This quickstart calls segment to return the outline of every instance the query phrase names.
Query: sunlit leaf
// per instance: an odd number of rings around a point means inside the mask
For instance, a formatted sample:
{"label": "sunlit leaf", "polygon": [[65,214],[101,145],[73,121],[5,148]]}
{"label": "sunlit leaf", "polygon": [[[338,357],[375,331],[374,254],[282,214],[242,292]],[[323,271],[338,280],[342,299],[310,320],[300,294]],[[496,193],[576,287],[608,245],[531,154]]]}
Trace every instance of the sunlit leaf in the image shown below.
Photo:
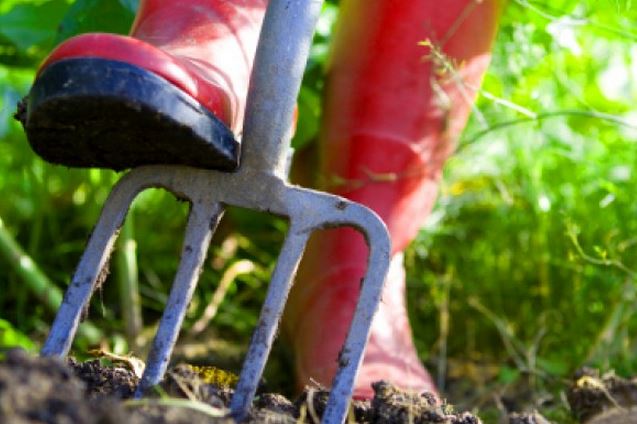
{"label": "sunlit leaf", "polygon": [[27,350],[33,351],[35,348],[35,344],[25,335],[13,327],[10,322],[0,318],[0,348],[7,349],[5,348],[20,347]]}
{"label": "sunlit leaf", "polygon": [[11,41],[16,46],[20,52],[24,53],[29,49],[35,48],[50,47],[55,37],[59,23],[68,8],[68,3],[64,0],[51,0],[46,2],[18,3],[11,9],[7,13],[0,15],[0,35]]}
{"label": "sunlit leaf", "polygon": [[77,0],[69,9],[63,18],[59,26],[59,31],[57,35],[57,41],[59,42],[74,35],[89,32],[104,32],[124,34],[128,33],[134,18],[134,2],[121,2],[110,0]]}

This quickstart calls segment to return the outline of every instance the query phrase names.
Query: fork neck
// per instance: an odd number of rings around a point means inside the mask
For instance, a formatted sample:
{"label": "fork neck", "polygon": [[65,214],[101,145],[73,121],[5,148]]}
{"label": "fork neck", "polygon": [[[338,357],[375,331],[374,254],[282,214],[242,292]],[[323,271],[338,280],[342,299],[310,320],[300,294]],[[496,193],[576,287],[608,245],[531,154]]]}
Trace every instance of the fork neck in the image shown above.
{"label": "fork neck", "polygon": [[253,172],[274,174],[284,179],[286,175],[291,135],[291,129],[297,98],[308,57],[315,26],[324,0],[270,0],[265,16],[260,36],[249,86],[242,144],[241,172]]}

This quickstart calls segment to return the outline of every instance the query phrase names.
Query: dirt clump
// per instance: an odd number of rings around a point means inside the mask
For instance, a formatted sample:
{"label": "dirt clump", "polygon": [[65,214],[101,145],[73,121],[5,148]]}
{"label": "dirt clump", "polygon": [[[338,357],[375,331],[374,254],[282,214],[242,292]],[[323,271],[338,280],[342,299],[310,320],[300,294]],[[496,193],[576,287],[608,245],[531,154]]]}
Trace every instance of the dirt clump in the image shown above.
{"label": "dirt clump", "polygon": [[612,373],[608,373],[600,376],[599,371],[585,367],[575,375],[574,381],[567,393],[567,398],[575,418],[581,421],[586,422],[608,411],[625,411],[637,405],[637,377],[627,379],[619,377]]}
{"label": "dirt clump", "polygon": [[637,407],[631,407],[629,408],[613,408],[605,411],[595,416],[586,422],[586,424],[633,424],[637,422]]}
{"label": "dirt clump", "polygon": [[183,364],[178,364],[167,372],[166,377],[161,385],[162,388],[168,396],[179,398],[186,398],[207,404],[217,408],[227,408],[230,402],[233,391],[228,387],[223,385],[208,383],[202,378],[200,374],[187,365]]}
{"label": "dirt clump", "polygon": [[85,384],[74,376],[73,371],[63,361],[53,358],[34,358],[21,350],[12,350],[6,353],[5,361],[0,362],[0,422],[15,423],[58,423],[62,424],[81,423],[120,424],[126,421],[127,413],[113,398],[87,398]]}
{"label": "dirt clump", "polygon": [[257,397],[255,404],[255,408],[258,410],[264,410],[274,414],[285,415],[292,417],[297,416],[297,409],[293,403],[285,397],[283,395],[270,393],[266,393]]}
{"label": "dirt clump", "polygon": [[537,411],[532,412],[518,413],[513,413],[509,415],[509,424],[550,424],[550,422]]}
{"label": "dirt clump", "polygon": [[[347,422],[378,424],[396,424],[400,423],[429,424],[477,424],[482,423],[478,417],[469,413],[455,413],[450,405],[440,402],[433,394],[426,392],[420,393],[401,390],[383,380],[372,384],[375,393],[372,401],[362,400],[353,400]],[[294,404],[297,410],[295,417],[301,422],[318,423],[324,413],[329,396],[329,391],[322,389],[307,388]]]}
{"label": "dirt clump", "polygon": [[387,382],[381,381],[372,384],[375,394],[371,403],[370,422],[381,424],[405,423],[426,424],[432,423],[449,424],[477,424],[481,423],[480,419],[476,416],[467,412],[455,414],[451,406],[444,403],[440,403],[433,394],[427,392],[419,393],[401,391]]}
{"label": "dirt clump", "polygon": [[132,397],[139,381],[138,377],[131,371],[122,367],[105,367],[97,359],[84,362],[80,362],[70,357],[67,362],[77,377],[86,384],[86,389],[90,397],[112,396],[118,399],[127,399]]}
{"label": "dirt clump", "polygon": [[[330,392],[323,388],[306,387],[302,394],[296,400],[294,404],[296,410],[294,416],[302,422],[313,423],[319,423],[326,408]],[[358,400],[355,399],[351,402],[348,422],[365,423],[369,423],[371,418],[370,412],[371,408],[370,401]]]}

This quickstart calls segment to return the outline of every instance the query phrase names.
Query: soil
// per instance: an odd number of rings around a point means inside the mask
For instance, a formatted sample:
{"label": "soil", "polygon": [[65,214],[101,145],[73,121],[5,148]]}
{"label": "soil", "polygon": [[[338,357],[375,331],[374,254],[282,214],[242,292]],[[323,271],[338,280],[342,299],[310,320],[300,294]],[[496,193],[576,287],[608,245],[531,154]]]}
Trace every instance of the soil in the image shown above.
{"label": "soil", "polygon": [[[214,371],[216,383],[211,383],[196,366],[179,365],[171,369],[155,395],[140,401],[131,400],[139,379],[132,370],[114,363],[107,365],[98,359],[80,362],[72,358],[65,361],[59,359],[34,357],[21,350],[10,350],[0,362],[0,423],[102,424],[191,423],[233,423],[228,416],[228,405],[233,391],[224,384],[232,380],[224,372]],[[433,395],[404,392],[383,381],[373,384],[375,395],[371,401],[353,401],[348,421],[357,423],[474,424],[482,423],[478,417],[468,412],[454,412],[450,405],[438,403]],[[637,379],[624,379],[611,374],[600,376],[595,371],[586,369],[576,375],[566,395],[575,419],[588,424],[637,423]],[[248,423],[317,423],[323,413],[329,394],[326,390],[308,388],[293,402],[279,394],[258,393]],[[549,422],[537,410],[529,413],[510,414],[509,424],[545,424]]]}
{"label": "soil", "polygon": [[576,418],[583,422],[592,424],[637,423],[637,377],[626,379],[610,373],[601,376],[597,370],[585,368],[576,375],[574,381],[567,394],[568,401]]}
{"label": "soil", "polygon": [[[0,423],[80,423],[111,424],[133,423],[232,423],[227,416],[227,407],[232,394],[232,389],[205,382],[190,366],[177,366],[169,372],[159,391],[163,395],[136,402],[129,401],[139,380],[133,372],[124,367],[103,365],[99,359],[81,363],[71,358],[66,362],[59,359],[34,357],[21,350],[11,350],[0,364]],[[454,413],[449,405],[439,404],[431,394],[406,393],[384,382],[374,383],[375,397],[370,401],[353,401],[349,422],[365,423],[468,424],[480,423],[479,418],[469,413]],[[259,393],[248,423],[318,423],[325,407],[330,392],[308,388],[294,403],[279,394]],[[203,412],[194,409],[203,403],[208,409]]]}

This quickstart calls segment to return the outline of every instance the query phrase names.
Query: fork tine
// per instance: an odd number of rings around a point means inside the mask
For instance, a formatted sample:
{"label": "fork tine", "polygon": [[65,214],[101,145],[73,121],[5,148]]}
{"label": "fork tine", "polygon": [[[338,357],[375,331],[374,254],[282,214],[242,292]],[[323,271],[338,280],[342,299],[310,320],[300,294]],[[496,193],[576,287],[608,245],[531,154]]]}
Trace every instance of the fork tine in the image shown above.
{"label": "fork tine", "polygon": [[144,186],[139,180],[124,177],[115,186],[109,196],[78,265],[77,269],[69,286],[41,352],[41,356],[66,356],[70,349],[83,313],[89,303],[93,290],[108,262],[118,231],[122,224],[130,206],[135,197]]}
{"label": "fork tine", "polygon": [[262,308],[260,317],[249,347],[235,392],[232,398],[230,407],[232,416],[237,422],[241,422],[246,418],[248,413],[272,346],[277,330],[288,296],[295,275],[309,236],[309,232],[297,230],[293,222],[286,238],[273,273],[266,298]]}
{"label": "fork tine", "polygon": [[365,236],[369,249],[367,270],[362,283],[358,301],[345,343],[339,355],[339,367],[333,382],[329,399],[322,419],[322,423],[343,423],[346,417],[357,371],[362,363],[364,351],[367,343],[373,317],[380,301],[385,278],[389,267],[390,247],[390,241],[384,225],[374,213],[357,205],[359,218],[355,224]]}
{"label": "fork tine", "polygon": [[223,207],[218,203],[213,204],[193,202],[189,216],[181,259],[170,294],[149,354],[147,360],[147,365],[135,394],[135,398],[140,398],[151,387],[159,383],[165,373],[187,309],[196,286],[207,252],[214,231],[223,213]]}

